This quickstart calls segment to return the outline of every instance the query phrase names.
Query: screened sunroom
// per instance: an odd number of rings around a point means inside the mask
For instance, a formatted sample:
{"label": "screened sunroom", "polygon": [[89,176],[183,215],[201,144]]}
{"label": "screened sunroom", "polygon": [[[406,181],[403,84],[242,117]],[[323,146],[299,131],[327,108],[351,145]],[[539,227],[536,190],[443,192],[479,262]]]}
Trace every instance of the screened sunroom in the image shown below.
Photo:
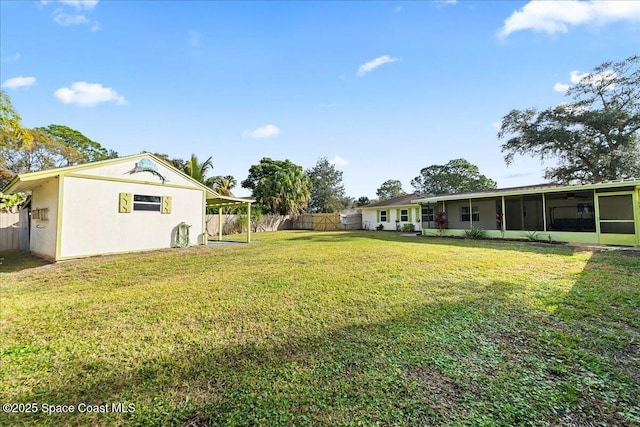
{"label": "screened sunroom", "polygon": [[[488,237],[521,238],[534,235],[538,240],[640,246],[640,180],[633,179],[620,181],[571,186],[555,185],[544,185],[503,189],[484,192],[453,194],[428,197],[413,202],[421,205],[422,234],[463,235],[465,231],[474,227],[485,230]],[[437,224],[437,212],[444,212],[446,227]]]}

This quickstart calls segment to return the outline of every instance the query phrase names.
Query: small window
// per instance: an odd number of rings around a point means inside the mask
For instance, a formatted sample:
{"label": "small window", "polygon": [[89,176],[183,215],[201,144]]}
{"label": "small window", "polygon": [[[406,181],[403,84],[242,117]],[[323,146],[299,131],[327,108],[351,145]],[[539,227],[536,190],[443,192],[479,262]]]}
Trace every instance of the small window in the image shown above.
{"label": "small window", "polygon": [[434,220],[434,208],[432,207],[422,207],[422,222],[424,223],[429,222],[433,222]]}
{"label": "small window", "polygon": [[[470,211],[469,206],[461,206],[460,208],[461,222],[469,222],[470,220]],[[477,206],[472,206],[472,219],[475,223],[480,221],[479,210],[479,206],[475,205]]]}
{"label": "small window", "polygon": [[380,210],[380,222],[387,222],[388,220],[388,212],[386,210],[382,210],[381,212]]}
{"label": "small window", "polygon": [[160,212],[162,199],[160,196],[140,195],[134,195],[134,199],[133,208],[134,211],[153,211]]}
{"label": "small window", "polygon": [[405,222],[409,222],[408,209],[403,209],[401,210],[400,211],[400,221]]}

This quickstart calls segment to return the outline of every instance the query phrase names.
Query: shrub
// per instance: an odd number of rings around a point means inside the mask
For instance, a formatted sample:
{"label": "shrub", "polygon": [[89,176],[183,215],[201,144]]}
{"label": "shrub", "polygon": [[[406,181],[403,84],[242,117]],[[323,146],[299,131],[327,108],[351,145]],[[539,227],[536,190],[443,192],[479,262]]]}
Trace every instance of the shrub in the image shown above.
{"label": "shrub", "polygon": [[448,220],[445,212],[441,211],[440,211],[435,214],[434,219],[435,226],[438,230],[438,231],[441,236],[444,232],[444,231],[448,226]]}
{"label": "shrub", "polygon": [[380,225],[376,226],[376,230],[381,231],[384,229],[384,225],[382,224],[378,224]]}
{"label": "shrub", "polygon": [[473,226],[469,229],[465,231],[465,236],[468,238],[476,240],[486,238],[486,232],[484,229],[477,227]]}
{"label": "shrub", "polygon": [[406,232],[411,232],[415,231],[415,227],[413,223],[406,223],[408,224],[403,224],[402,227],[401,231]]}
{"label": "shrub", "polygon": [[524,235],[529,241],[537,241],[539,236],[537,231],[526,231],[525,230]]}

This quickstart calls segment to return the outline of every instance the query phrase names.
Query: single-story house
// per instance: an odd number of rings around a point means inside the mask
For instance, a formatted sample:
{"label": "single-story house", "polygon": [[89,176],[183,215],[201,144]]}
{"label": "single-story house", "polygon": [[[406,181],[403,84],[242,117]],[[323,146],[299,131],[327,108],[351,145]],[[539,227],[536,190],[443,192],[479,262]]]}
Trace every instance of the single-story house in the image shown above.
{"label": "single-story house", "polygon": [[405,224],[414,224],[414,230],[420,230],[420,208],[411,202],[426,196],[419,194],[409,194],[402,196],[377,202],[361,207],[362,213],[362,228],[366,230],[382,229],[385,230],[401,230]]}
{"label": "single-story house", "polygon": [[433,235],[439,232],[434,220],[437,212],[444,212],[448,223],[443,235],[464,235],[465,230],[475,227],[484,229],[488,237],[523,238],[534,235],[537,239],[579,243],[640,246],[640,179],[628,179],[594,184],[572,185],[548,184],[478,192],[442,195],[420,198],[412,202],[421,206],[422,231],[423,235]]}
{"label": "single-story house", "polygon": [[30,192],[30,200],[21,211],[21,248],[46,259],[54,261],[105,254],[138,251],[208,243],[205,220],[206,208],[244,204],[250,211],[251,200],[222,196],[188,176],[163,160],[148,153],[114,159],[18,175],[2,191],[7,194]]}

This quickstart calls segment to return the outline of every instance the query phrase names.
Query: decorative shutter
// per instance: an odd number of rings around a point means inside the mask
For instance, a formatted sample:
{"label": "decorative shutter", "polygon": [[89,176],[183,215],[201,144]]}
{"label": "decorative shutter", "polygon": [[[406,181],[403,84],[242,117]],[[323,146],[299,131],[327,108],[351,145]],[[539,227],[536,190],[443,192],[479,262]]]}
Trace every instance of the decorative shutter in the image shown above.
{"label": "decorative shutter", "polygon": [[409,208],[407,209],[408,213],[408,222],[411,223],[412,221],[412,213],[413,209]]}
{"label": "decorative shutter", "polygon": [[399,221],[400,221],[401,217],[400,216],[400,209],[396,209],[396,220]]}
{"label": "decorative shutter", "polygon": [[379,223],[380,221],[380,210],[377,210],[377,221],[375,221]]}
{"label": "decorative shutter", "polygon": [[161,213],[164,214],[171,214],[172,202],[172,196],[163,196],[162,199]]}
{"label": "decorative shutter", "polygon": [[119,213],[128,213],[132,212],[132,194],[130,193],[120,193],[119,196]]}

